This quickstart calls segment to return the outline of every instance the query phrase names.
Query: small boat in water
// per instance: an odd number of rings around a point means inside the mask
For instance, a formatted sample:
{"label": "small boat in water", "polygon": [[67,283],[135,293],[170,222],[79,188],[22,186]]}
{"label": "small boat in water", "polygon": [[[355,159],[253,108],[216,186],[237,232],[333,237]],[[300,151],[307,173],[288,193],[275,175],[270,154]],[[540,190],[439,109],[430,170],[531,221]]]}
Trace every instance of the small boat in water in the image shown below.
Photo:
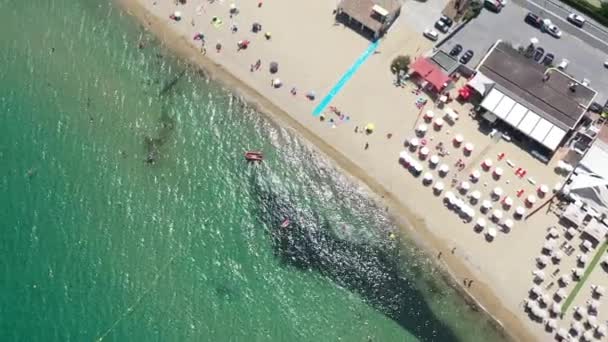
{"label": "small boat in water", "polygon": [[260,163],[263,159],[263,155],[261,152],[255,151],[249,151],[245,153],[245,157],[247,161],[260,161]]}

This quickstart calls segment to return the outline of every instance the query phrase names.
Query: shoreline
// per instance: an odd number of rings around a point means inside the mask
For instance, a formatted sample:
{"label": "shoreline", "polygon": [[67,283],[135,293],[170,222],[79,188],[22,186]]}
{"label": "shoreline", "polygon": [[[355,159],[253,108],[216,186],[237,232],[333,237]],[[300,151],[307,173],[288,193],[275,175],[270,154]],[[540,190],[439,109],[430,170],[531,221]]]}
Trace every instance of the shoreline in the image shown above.
{"label": "shoreline", "polygon": [[[537,339],[510,310],[505,307],[487,284],[474,275],[459,253],[450,253],[452,246],[430,230],[421,214],[415,212],[371,175],[330,144],[253,87],[241,80],[227,68],[215,62],[209,57],[202,56],[196,47],[184,37],[169,27],[140,3],[134,0],[115,0],[125,13],[135,18],[143,29],[155,35],[163,47],[198,70],[202,71],[206,76],[225,87],[242,98],[256,110],[281,126],[293,131],[305,141],[314,146],[317,151],[333,162],[335,167],[354,181],[365,186],[374,200],[384,203],[389,209],[388,214],[392,217],[402,233],[406,233],[409,238],[428,255],[441,270],[441,278],[461,295],[464,301],[475,310],[481,310],[490,318],[501,334],[511,339],[528,341]],[[473,279],[476,285],[473,289],[466,289],[459,280],[464,278]],[[439,252],[445,252],[439,261],[435,256]]]}

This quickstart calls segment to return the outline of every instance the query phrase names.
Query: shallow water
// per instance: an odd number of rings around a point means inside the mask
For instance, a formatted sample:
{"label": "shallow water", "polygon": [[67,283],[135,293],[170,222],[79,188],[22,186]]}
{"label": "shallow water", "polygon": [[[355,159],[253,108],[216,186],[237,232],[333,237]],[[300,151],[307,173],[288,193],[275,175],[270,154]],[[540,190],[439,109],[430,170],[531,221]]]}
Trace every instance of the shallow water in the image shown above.
{"label": "shallow water", "polygon": [[[9,341],[161,340],[166,341],[390,341],[437,340],[496,341],[501,339],[483,317],[474,312],[443,282],[432,265],[404,236],[399,242],[388,238],[394,224],[357,184],[339,174],[329,162],[289,131],[278,127],[229,92],[178,61],[117,8],[107,2],[61,0],[14,2],[0,0],[1,39],[0,68],[0,173],[2,238],[0,244],[0,340]],[[262,166],[246,165],[241,155],[248,149],[263,150],[267,159]],[[292,220],[289,229],[277,228],[286,216]]]}

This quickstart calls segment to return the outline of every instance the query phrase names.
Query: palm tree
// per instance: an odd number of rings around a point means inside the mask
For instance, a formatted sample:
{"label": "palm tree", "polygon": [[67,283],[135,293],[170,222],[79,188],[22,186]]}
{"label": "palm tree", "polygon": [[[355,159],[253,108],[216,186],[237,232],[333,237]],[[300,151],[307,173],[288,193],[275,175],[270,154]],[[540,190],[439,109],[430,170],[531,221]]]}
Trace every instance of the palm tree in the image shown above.
{"label": "palm tree", "polygon": [[410,57],[406,55],[400,55],[396,57],[395,57],[391,63],[390,69],[393,74],[406,73],[408,72],[411,61]]}

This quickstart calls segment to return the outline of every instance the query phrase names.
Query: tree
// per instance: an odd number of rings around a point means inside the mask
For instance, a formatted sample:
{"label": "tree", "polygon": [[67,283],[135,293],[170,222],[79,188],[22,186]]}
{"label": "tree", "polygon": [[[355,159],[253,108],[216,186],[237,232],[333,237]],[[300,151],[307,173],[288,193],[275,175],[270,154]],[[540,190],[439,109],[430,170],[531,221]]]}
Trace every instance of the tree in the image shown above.
{"label": "tree", "polygon": [[406,73],[408,72],[411,61],[410,57],[406,55],[400,55],[393,59],[393,60],[390,67],[391,71],[393,74],[397,74],[401,72]]}
{"label": "tree", "polygon": [[480,0],[471,0],[469,4],[468,8],[464,16],[465,20],[471,20],[477,17],[481,12],[483,8],[483,2]]}

